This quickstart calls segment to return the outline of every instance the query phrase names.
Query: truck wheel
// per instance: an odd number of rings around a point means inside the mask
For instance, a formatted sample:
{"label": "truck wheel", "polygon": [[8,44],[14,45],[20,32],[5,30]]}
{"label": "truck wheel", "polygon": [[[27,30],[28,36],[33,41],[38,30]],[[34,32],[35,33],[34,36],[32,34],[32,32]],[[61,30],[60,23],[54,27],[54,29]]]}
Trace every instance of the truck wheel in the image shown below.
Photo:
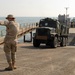
{"label": "truck wheel", "polygon": [[40,42],[38,40],[34,39],[33,40],[33,46],[35,47],[39,47],[40,46]]}
{"label": "truck wheel", "polygon": [[67,42],[66,38],[62,37],[62,39],[60,45],[62,47],[66,46],[66,42],[67,44],[66,40]]}
{"label": "truck wheel", "polygon": [[57,37],[55,37],[51,44],[52,49],[53,48],[56,48],[57,47],[58,41]]}
{"label": "truck wheel", "polygon": [[63,41],[63,36],[61,39],[60,46],[63,47],[64,46]]}
{"label": "truck wheel", "polygon": [[65,47],[67,44],[67,40],[69,39],[65,38]]}

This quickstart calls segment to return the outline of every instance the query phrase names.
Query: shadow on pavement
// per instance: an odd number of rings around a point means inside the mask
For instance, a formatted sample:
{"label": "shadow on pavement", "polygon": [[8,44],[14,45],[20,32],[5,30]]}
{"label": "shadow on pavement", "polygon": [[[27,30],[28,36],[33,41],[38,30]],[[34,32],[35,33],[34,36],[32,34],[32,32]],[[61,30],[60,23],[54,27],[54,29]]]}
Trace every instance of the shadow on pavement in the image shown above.
{"label": "shadow on pavement", "polygon": [[13,70],[10,70],[0,69],[0,72],[11,71]]}
{"label": "shadow on pavement", "polygon": [[4,69],[0,69],[0,73],[1,72],[7,71]]}
{"label": "shadow on pavement", "polygon": [[40,49],[55,49],[57,48],[52,48],[49,46],[42,45],[38,47],[30,46],[21,46],[21,48],[33,49],[37,49],[35,50]]}

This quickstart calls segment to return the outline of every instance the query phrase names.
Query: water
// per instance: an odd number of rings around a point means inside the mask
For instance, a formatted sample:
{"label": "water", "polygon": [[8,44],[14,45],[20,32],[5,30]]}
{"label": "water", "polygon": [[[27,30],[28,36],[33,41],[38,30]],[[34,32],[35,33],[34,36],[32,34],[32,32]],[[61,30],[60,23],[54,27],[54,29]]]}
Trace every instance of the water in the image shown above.
{"label": "water", "polygon": [[[41,19],[45,17],[16,17],[16,21],[21,25],[23,25],[25,23],[34,23],[39,22],[40,18]],[[28,34],[30,33],[26,34],[26,38],[24,39],[29,40],[30,40],[30,34]],[[0,32],[2,30],[6,30],[6,27],[4,26],[0,26]],[[19,42],[23,42],[23,35],[22,37],[18,39]],[[6,20],[5,17],[0,17],[0,20]],[[5,36],[5,31],[3,33]],[[0,33],[0,35],[1,35],[1,34]]]}

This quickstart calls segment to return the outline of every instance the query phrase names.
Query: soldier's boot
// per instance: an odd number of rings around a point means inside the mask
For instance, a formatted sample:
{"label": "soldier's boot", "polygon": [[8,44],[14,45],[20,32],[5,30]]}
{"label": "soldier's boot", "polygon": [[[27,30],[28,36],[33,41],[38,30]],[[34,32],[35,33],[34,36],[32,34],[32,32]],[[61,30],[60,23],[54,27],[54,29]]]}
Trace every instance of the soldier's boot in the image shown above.
{"label": "soldier's boot", "polygon": [[15,53],[11,53],[12,63],[13,70],[14,69],[16,69],[15,62],[15,57],[16,59]]}
{"label": "soldier's boot", "polygon": [[11,61],[11,57],[10,52],[6,52],[8,53],[5,53],[7,61],[9,66],[6,68],[4,69],[7,70],[13,70]]}
{"label": "soldier's boot", "polygon": [[7,63],[10,65],[6,68],[4,69],[6,70],[13,70],[12,64],[11,63]]}
{"label": "soldier's boot", "polygon": [[17,67],[15,65],[15,61],[12,61],[12,65],[13,69],[17,69]]}

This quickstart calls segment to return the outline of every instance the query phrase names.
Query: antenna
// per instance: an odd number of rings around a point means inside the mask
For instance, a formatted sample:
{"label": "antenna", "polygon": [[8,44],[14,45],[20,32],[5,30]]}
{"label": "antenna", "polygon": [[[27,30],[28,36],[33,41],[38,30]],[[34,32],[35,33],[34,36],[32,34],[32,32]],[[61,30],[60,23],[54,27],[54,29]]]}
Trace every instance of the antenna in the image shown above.
{"label": "antenna", "polygon": [[67,17],[67,11],[69,7],[65,7],[66,11],[66,19]]}
{"label": "antenna", "polygon": [[69,7],[65,7],[66,11],[66,26],[67,24],[67,11]]}

